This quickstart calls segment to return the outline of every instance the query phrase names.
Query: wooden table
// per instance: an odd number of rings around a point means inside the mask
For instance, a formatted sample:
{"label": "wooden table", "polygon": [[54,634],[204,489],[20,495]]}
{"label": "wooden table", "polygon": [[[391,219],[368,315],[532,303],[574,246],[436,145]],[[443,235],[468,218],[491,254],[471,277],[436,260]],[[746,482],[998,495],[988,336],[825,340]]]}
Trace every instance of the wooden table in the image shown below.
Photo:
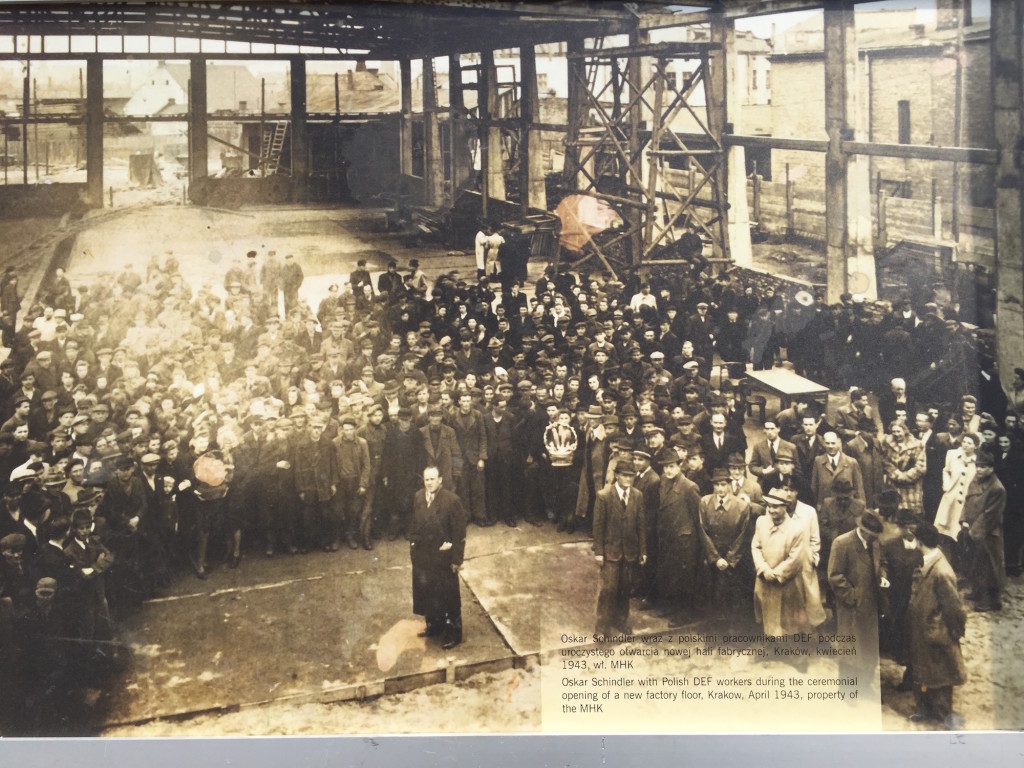
{"label": "wooden table", "polygon": [[827,398],[829,388],[797,374],[793,371],[785,368],[774,368],[769,370],[747,371],[746,375],[756,388],[773,392],[779,397],[781,410],[790,407],[792,398],[803,397],[810,397],[816,399],[823,396]]}

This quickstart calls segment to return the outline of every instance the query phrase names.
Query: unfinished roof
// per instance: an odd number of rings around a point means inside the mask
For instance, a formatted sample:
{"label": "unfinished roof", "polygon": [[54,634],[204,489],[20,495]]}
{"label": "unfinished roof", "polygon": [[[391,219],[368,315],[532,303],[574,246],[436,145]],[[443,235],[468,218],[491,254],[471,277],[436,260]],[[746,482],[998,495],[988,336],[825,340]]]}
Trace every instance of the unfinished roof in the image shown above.
{"label": "unfinished roof", "polygon": [[547,3],[469,2],[410,2],[406,0],[381,0],[371,3],[350,4],[278,3],[274,5],[193,3],[105,3],[101,5],[0,3],[0,34],[14,35],[154,36],[221,40],[233,42],[322,47],[341,53],[375,59],[415,58],[564,40],[573,35],[593,36],[626,32],[637,16],[624,3],[576,0]]}

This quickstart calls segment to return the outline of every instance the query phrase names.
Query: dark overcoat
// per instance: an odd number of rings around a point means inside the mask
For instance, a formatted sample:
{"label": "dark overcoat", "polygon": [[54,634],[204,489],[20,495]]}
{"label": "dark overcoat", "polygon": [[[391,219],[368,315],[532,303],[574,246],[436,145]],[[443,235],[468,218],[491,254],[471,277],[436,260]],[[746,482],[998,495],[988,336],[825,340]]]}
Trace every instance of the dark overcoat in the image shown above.
{"label": "dark overcoat", "polygon": [[855,635],[858,644],[863,643],[865,648],[878,646],[879,585],[882,574],[881,551],[877,541],[872,541],[866,549],[855,529],[839,536],[833,543],[828,564],[828,581],[835,597],[837,629],[839,635]]}
{"label": "dark overcoat", "polygon": [[702,561],[702,537],[699,512],[700,498],[694,485],[681,474],[672,480],[661,478],[656,522],[657,562],[656,581],[657,595],[661,598],[671,598],[693,594],[697,585]]}
{"label": "dark overcoat", "polygon": [[[462,563],[465,549],[467,516],[457,495],[441,487],[428,509],[424,488],[416,492],[413,504],[414,515],[410,533],[410,550],[413,579],[413,613],[432,618],[461,613],[461,605],[458,574],[451,567]],[[439,550],[445,541],[452,543],[452,547],[446,551]]]}
{"label": "dark overcoat", "polygon": [[966,612],[957,589],[957,577],[945,557],[936,550],[930,554],[915,574],[907,616],[907,636],[909,640],[909,659],[915,684],[932,687],[944,687],[962,684],[966,677],[966,670],[959,643],[965,632]]}

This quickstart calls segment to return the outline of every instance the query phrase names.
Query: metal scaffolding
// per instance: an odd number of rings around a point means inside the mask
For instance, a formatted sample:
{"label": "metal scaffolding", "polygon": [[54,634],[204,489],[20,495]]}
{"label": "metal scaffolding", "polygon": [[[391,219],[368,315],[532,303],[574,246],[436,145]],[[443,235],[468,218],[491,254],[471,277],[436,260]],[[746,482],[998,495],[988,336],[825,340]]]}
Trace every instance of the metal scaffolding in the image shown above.
{"label": "metal scaffolding", "polygon": [[[596,248],[594,254],[612,271],[625,266],[641,266],[660,247],[676,241],[683,232],[695,232],[719,254],[726,253],[726,202],[723,186],[726,152],[719,137],[711,130],[714,99],[709,98],[711,57],[722,46],[703,41],[588,49],[569,53],[570,92],[582,100],[579,109],[570,107],[564,184],[570,191],[593,195],[611,205],[625,222],[622,231]],[[682,83],[669,76],[669,61],[697,61]],[[672,126],[683,113],[690,115],[697,130],[679,131]],[[685,260],[659,257],[658,263],[677,263]],[[622,242],[620,256],[609,251]],[[701,104],[694,96],[697,92],[706,95]]]}

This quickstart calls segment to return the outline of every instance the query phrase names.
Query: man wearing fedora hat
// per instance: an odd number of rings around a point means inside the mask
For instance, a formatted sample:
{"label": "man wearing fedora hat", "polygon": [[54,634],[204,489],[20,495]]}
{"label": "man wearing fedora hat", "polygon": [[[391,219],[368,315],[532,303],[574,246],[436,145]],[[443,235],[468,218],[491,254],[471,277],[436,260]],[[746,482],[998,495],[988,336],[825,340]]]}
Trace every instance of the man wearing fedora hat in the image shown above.
{"label": "man wearing fedora hat", "polygon": [[875,513],[869,511],[860,515],[855,529],[839,536],[833,543],[828,564],[828,583],[835,597],[836,630],[838,634],[855,638],[857,656],[839,656],[840,674],[873,673],[878,660],[878,620],[880,608],[883,604],[883,592],[890,587],[877,538],[884,532],[882,521]]}
{"label": "man wearing fedora hat", "polygon": [[808,631],[815,626],[808,619],[801,582],[806,546],[806,532],[802,525],[787,514],[788,499],[775,491],[766,495],[767,514],[758,517],[755,522],[751,550],[756,576],[754,591],[754,613],[756,622],[762,624],[765,634],[777,636]]}
{"label": "man wearing fedora hat", "polygon": [[702,497],[698,508],[703,555],[710,570],[711,589],[707,597],[714,616],[734,623],[738,621],[737,610],[749,596],[751,573],[749,552],[752,521],[750,504],[731,492],[730,476],[728,470],[723,468],[713,474],[713,492]]}
{"label": "man wearing fedora hat", "polygon": [[649,541],[649,552],[654,556],[655,564],[652,594],[661,612],[681,619],[683,611],[690,608],[699,589],[703,547],[700,520],[700,498],[696,486],[683,475],[679,456],[673,449],[665,448],[656,456],[663,475],[656,489],[656,498],[651,518],[648,522],[654,534]]}
{"label": "man wearing fedora hat", "polygon": [[600,569],[600,588],[598,597],[596,635],[608,636],[614,627],[626,634],[633,633],[629,620],[629,601],[636,567],[644,565],[647,559],[644,504],[640,493],[632,488],[636,472],[631,458],[618,461],[615,470],[615,481],[608,487],[597,492],[594,507],[593,550]]}

